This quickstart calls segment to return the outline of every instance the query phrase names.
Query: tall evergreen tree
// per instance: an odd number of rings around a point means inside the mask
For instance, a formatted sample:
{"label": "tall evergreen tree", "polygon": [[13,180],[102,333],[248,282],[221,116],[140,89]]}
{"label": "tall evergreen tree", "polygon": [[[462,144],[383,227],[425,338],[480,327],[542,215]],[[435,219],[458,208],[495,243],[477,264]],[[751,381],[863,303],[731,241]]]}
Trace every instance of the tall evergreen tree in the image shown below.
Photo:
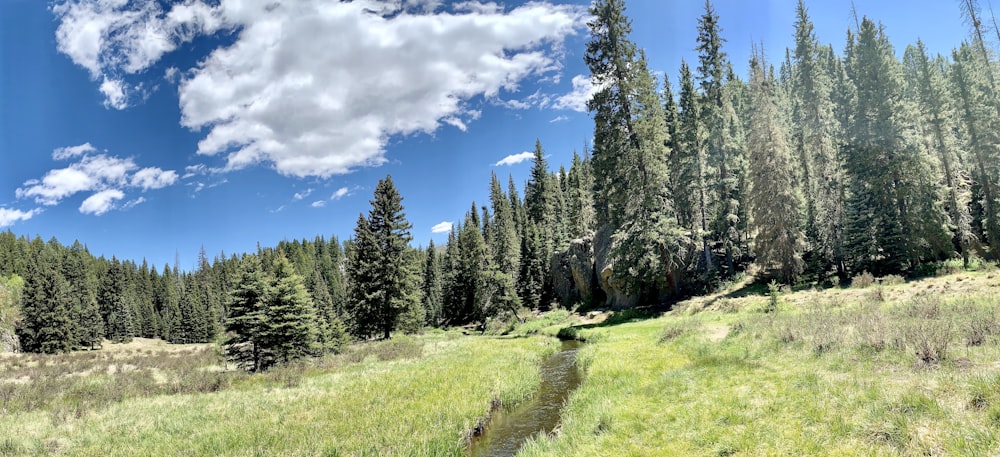
{"label": "tall evergreen tree", "polygon": [[226,324],[227,339],[222,343],[227,358],[248,371],[254,371],[262,365],[261,339],[263,328],[263,310],[270,285],[263,271],[260,259],[256,256],[243,256],[239,281],[230,295],[227,305],[228,313]]}
{"label": "tall evergreen tree", "polygon": [[667,294],[676,292],[679,285],[680,258],[686,244],[673,213],[673,202],[667,193],[669,180],[666,126],[662,103],[655,89],[656,83],[647,67],[645,58],[630,39],[631,25],[624,12],[625,6],[621,0],[596,1],[591,8],[593,19],[589,24],[591,35],[585,58],[595,85],[601,88],[587,104],[595,119],[593,167],[598,236],[595,245],[600,273],[606,280],[622,285],[621,296],[609,298],[621,305],[633,304],[640,300],[656,300]]}
{"label": "tall evergreen tree", "polygon": [[408,245],[412,238],[409,231],[411,227],[403,211],[402,198],[392,182],[391,176],[386,176],[376,187],[368,218],[360,215],[355,234],[355,247],[348,269],[351,285],[349,301],[356,324],[354,331],[359,338],[369,338],[380,332],[382,337],[388,339],[396,325],[398,316],[410,307],[420,306],[419,301],[413,301],[420,287],[413,279],[417,274],[405,257]]}
{"label": "tall evergreen tree", "polygon": [[971,252],[977,240],[972,228],[972,218],[969,210],[971,199],[968,180],[957,147],[955,116],[945,97],[947,92],[946,80],[940,62],[936,64],[932,62],[922,41],[918,40],[917,45],[908,47],[904,56],[907,79],[914,90],[920,109],[920,120],[923,127],[925,142],[929,150],[936,155],[947,193],[946,207],[950,217],[950,225],[954,240],[955,247],[962,256],[965,264],[969,264]]}
{"label": "tall evergreen tree", "polygon": [[882,28],[866,17],[847,57],[848,74],[857,91],[856,108],[848,133],[847,156],[847,170],[851,179],[851,196],[848,202],[849,216],[847,235],[852,262],[856,271],[867,270],[877,274],[895,273],[908,270],[920,261],[939,258],[950,246],[950,237],[945,230],[946,217],[938,199],[939,191],[933,171],[928,164],[917,138],[915,113],[903,97],[902,69]]}
{"label": "tall evergreen tree", "polygon": [[950,71],[951,89],[955,96],[962,142],[967,152],[966,161],[972,170],[973,188],[978,190],[972,199],[981,210],[976,215],[981,239],[990,245],[989,257],[993,259],[1000,258],[1000,196],[1000,144],[1000,119],[993,108],[998,96],[990,84],[986,75],[991,72],[990,64],[979,57],[970,45],[964,44],[953,52],[954,62]]}
{"label": "tall evergreen tree", "polygon": [[752,97],[749,127],[750,171],[751,187],[749,197],[751,219],[755,234],[755,254],[765,276],[777,279],[785,283],[792,284],[803,270],[802,252],[805,246],[804,234],[799,225],[800,203],[799,196],[794,187],[794,173],[791,152],[788,144],[786,126],[782,125],[774,82],[766,73],[762,55],[756,53],[751,63],[750,91]]}
{"label": "tall evergreen tree", "polygon": [[442,274],[440,256],[432,239],[427,248],[425,258],[423,278],[423,287],[424,307],[426,311],[426,324],[433,326],[439,326],[442,322],[443,295],[442,282]]}
{"label": "tall evergreen tree", "polygon": [[99,345],[104,336],[104,323],[101,317],[97,299],[98,279],[90,265],[92,258],[83,245],[76,240],[68,251],[63,262],[62,274],[68,283],[74,327],[74,344],[79,347],[86,347],[93,348]]}
{"label": "tall evergreen tree", "polygon": [[700,260],[694,263],[700,265],[703,272],[710,273],[714,271],[714,265],[708,228],[713,200],[713,195],[709,186],[709,170],[706,141],[707,137],[701,118],[699,98],[690,69],[682,59],[681,66],[681,89],[679,101],[678,126],[678,139],[674,142],[679,149],[672,153],[670,167],[673,173],[673,185],[679,224],[689,232],[693,243],[701,251]]}
{"label": "tall evergreen tree", "polygon": [[520,265],[520,244],[516,226],[514,210],[511,205],[509,197],[505,195],[495,174],[491,176],[490,201],[494,212],[491,227],[491,241],[490,246],[492,251],[493,261],[498,270],[508,275],[513,281],[517,281]]}
{"label": "tall evergreen tree", "polygon": [[797,6],[797,13],[794,56],[795,70],[793,77],[793,102],[794,144],[804,171],[803,193],[807,209],[806,231],[810,245],[809,256],[816,269],[824,270],[830,265],[835,266],[839,274],[844,274],[843,252],[844,202],[844,171],[836,146],[837,124],[832,97],[833,83],[827,62],[815,36],[814,27],[804,3],[800,0]]}
{"label": "tall evergreen tree", "polygon": [[58,254],[52,247],[38,241],[32,243],[31,250],[32,257],[28,264],[21,301],[23,318],[17,330],[22,348],[28,352],[51,353],[60,353],[72,350],[75,342],[74,327],[71,317],[71,303],[68,286],[60,271],[61,267]]}
{"label": "tall evergreen tree", "polygon": [[[315,354],[319,351],[317,336],[315,308],[305,287],[303,278],[295,272],[293,267],[283,254],[279,254],[274,269],[274,276],[264,296],[262,314],[256,347],[260,355],[255,366],[255,370],[265,370],[276,364],[285,363]],[[248,325],[253,325],[251,319]]]}

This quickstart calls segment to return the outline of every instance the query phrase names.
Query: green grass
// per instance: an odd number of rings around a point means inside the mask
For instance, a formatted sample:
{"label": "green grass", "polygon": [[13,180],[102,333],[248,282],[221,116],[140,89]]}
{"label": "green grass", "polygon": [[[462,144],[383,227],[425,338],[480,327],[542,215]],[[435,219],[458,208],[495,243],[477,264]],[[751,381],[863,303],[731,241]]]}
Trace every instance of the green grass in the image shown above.
{"label": "green grass", "polygon": [[42,409],[0,416],[0,455],[51,453],[74,455],[388,455],[439,456],[462,455],[468,433],[497,405],[511,405],[530,395],[538,387],[538,362],[557,348],[557,341],[542,337],[497,339],[442,334],[360,346],[313,366],[286,367],[262,376],[248,377],[220,392],[131,398],[72,417],[55,417],[50,410]]}
{"label": "green grass", "polygon": [[587,340],[576,361],[586,371],[582,386],[570,396],[557,433],[532,439],[519,456],[808,455],[1000,455],[1000,273],[986,270],[931,277],[903,284],[896,278],[866,287],[778,292],[773,306],[767,292],[734,284],[719,293],[682,302],[672,312],[630,311],[585,318],[558,310],[515,325],[507,337],[464,336],[458,331],[436,331],[420,336],[351,346],[342,354],[253,376],[220,370],[218,354],[209,347],[178,348],[186,358],[144,347],[127,352],[0,357],[0,399],[9,398],[7,410],[0,412],[0,455],[241,455],[462,456],[470,431],[483,424],[493,408],[522,401],[539,387],[538,362],[557,349],[556,334]]}
{"label": "green grass", "polygon": [[974,274],[885,286],[879,295],[854,291],[784,293],[777,312],[763,313],[768,296],[747,297],[736,312],[729,308],[691,313],[687,306],[658,318],[580,330],[579,336],[595,341],[580,351],[579,359],[586,367],[586,381],[569,399],[559,434],[530,441],[518,456],[811,455],[1000,455],[1000,334],[998,301],[992,295],[1000,280],[991,274]]}

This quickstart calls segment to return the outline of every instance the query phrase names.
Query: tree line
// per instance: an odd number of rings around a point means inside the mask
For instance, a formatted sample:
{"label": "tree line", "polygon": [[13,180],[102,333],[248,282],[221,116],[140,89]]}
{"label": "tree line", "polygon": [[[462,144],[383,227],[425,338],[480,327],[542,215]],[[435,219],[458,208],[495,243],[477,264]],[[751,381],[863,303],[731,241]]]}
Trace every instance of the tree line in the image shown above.
{"label": "tree line", "polygon": [[471,204],[463,219],[452,228],[444,245],[415,248],[400,193],[388,176],[377,184],[368,214],[359,214],[353,237],[287,241],[246,254],[208,258],[203,249],[194,272],[92,256],[79,241],[70,246],[0,232],[0,277],[23,278],[16,331],[24,351],[62,352],[135,337],[161,338],[174,343],[221,341],[232,359],[253,371],[299,357],[339,350],[347,341],[390,337],[394,332],[472,324],[480,328],[519,317],[519,310],[583,304],[622,306],[664,302],[715,288],[719,282],[751,270],[761,279],[787,283],[837,281],[865,271],[878,275],[919,273],[927,264],[952,258],[997,260],[1000,249],[1000,95],[996,88],[996,60],[986,41],[980,9],[974,0],[961,2],[973,33],[948,56],[931,56],[919,40],[898,59],[882,25],[863,17],[849,30],[842,53],[818,42],[804,2],[798,2],[794,49],[788,49],[776,69],[760,48],[753,52],[746,81],[737,74],[725,53],[720,19],[709,0],[697,24],[697,62],[681,62],[679,75],[659,80],[649,69],[644,51],[631,41],[624,0],[598,0],[592,6],[585,60],[597,91],[587,106],[594,120],[593,144],[574,154],[571,165],[552,171],[540,140],[536,142],[531,176],[519,189],[513,179],[490,178],[488,202]]}

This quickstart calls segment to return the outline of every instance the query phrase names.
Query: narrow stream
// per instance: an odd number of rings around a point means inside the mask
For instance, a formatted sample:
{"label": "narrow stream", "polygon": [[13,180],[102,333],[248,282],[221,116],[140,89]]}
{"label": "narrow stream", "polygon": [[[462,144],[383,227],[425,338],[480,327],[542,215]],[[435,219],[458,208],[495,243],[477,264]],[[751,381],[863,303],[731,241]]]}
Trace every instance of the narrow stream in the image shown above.
{"label": "narrow stream", "polygon": [[527,439],[540,433],[551,433],[559,422],[564,404],[570,393],[578,387],[583,379],[575,363],[576,354],[581,342],[573,340],[563,340],[561,351],[546,359],[541,366],[541,384],[538,392],[529,400],[510,411],[496,411],[483,433],[471,442],[469,456],[474,457],[502,457],[513,456]]}

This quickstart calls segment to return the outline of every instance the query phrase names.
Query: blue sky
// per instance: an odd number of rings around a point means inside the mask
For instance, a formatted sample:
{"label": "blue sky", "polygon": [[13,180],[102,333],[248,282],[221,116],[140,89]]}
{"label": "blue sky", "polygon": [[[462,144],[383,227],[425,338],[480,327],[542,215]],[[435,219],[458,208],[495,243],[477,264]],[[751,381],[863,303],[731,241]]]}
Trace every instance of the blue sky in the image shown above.
{"label": "blue sky", "polygon": [[[521,187],[531,163],[496,164],[531,149],[540,138],[553,167],[567,163],[593,134],[590,119],[582,107],[589,86],[582,57],[586,39],[586,0],[491,4],[434,0],[354,1],[190,0],[184,3],[150,0],[0,0],[0,229],[69,243],[78,238],[96,254],[164,264],[179,256],[181,268],[192,268],[201,245],[211,254],[247,252],[286,239],[326,236],[350,237],[359,212],[367,212],[372,190],[380,177],[391,174],[402,194],[417,245],[446,238],[432,228],[460,219],[472,201],[485,201],[491,171],[505,183],[509,173]],[[698,1],[629,0],[635,41],[647,52],[652,69],[676,77],[681,57],[694,63],[695,25],[704,5]],[[898,53],[920,36],[932,52],[947,53],[967,35],[956,2],[856,0],[858,13],[883,21]],[[754,1],[715,1],[727,41],[725,49],[740,72],[745,69],[751,42],[763,42],[772,60],[778,61],[792,42],[795,0]],[[842,50],[847,28],[853,24],[849,0],[807,2],[820,40]]]}

